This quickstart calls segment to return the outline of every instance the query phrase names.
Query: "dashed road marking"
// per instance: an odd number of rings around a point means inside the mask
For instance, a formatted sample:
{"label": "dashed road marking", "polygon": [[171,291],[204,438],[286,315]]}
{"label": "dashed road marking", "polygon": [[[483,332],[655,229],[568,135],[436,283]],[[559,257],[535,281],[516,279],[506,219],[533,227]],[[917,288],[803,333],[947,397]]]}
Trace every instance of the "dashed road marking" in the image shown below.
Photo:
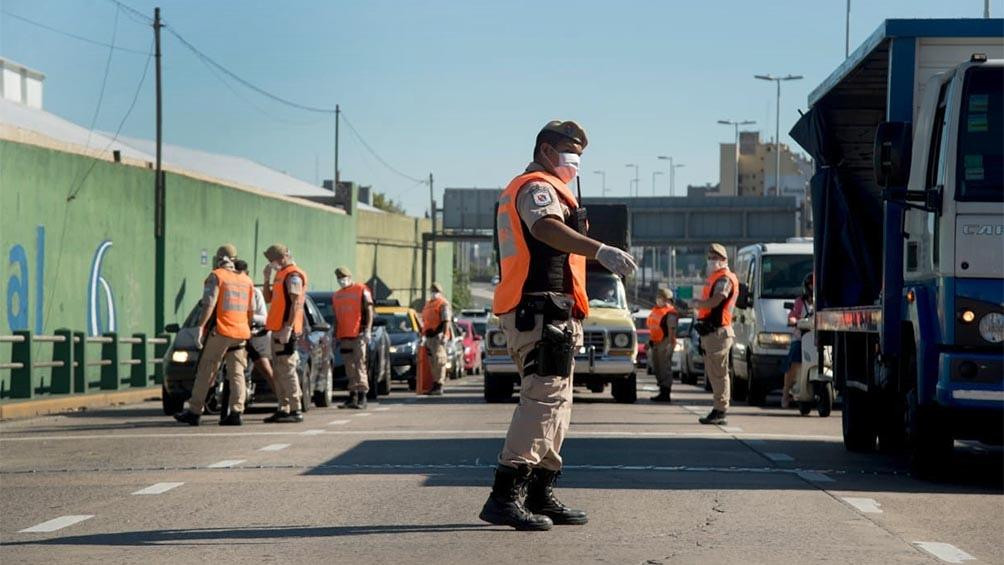
{"label": "dashed road marking", "polygon": [[133,495],[154,495],[161,494],[184,484],[183,482],[160,482],[131,493]]}
{"label": "dashed road marking", "polygon": [[290,446],[290,444],[280,443],[275,444],[271,444],[261,448],[257,451],[268,452],[274,452],[282,450]]}
{"label": "dashed road marking", "polygon": [[642,388],[643,391],[658,391],[659,389],[657,386],[653,385],[644,385]]}
{"label": "dashed road marking", "polygon": [[823,483],[830,482],[834,482],[834,480],[825,474],[820,472],[814,471],[800,471],[796,474],[800,477],[808,481],[812,482]]}
{"label": "dashed road marking", "polygon": [[846,497],[842,497],[842,500],[860,511],[864,513],[884,513],[880,508],[881,504],[871,498]]}
{"label": "dashed road marking", "polygon": [[241,464],[247,460],[241,459],[227,459],[229,460],[224,460],[208,465],[207,468],[213,468],[211,469],[222,468],[230,468]]}
{"label": "dashed road marking", "polygon": [[361,412],[363,413],[354,414],[355,417],[362,417],[371,416],[372,414],[368,412]]}
{"label": "dashed road marking", "polygon": [[775,453],[769,452],[767,453],[763,453],[763,455],[775,462],[789,462],[794,460],[794,458],[784,453]]}
{"label": "dashed road marking", "polygon": [[340,419],[342,420],[336,420],[331,421],[326,425],[343,425],[348,424],[350,420],[344,419]]}
{"label": "dashed road marking", "polygon": [[322,429],[309,429],[304,431],[303,432],[302,430],[301,435],[317,435],[325,433],[326,432]]}
{"label": "dashed road marking", "polygon": [[950,544],[941,542],[916,541],[912,544],[942,561],[948,563],[962,563],[968,560],[975,560],[975,557],[956,547]]}
{"label": "dashed road marking", "polygon": [[86,520],[94,517],[94,515],[68,515],[57,518],[20,530],[20,533],[43,533],[56,531],[63,528]]}
{"label": "dashed road marking", "polygon": [[728,433],[738,433],[743,432],[743,428],[742,427],[734,426],[721,426],[722,430]]}
{"label": "dashed road marking", "polygon": [[373,411],[376,412],[382,412],[390,410],[390,408],[386,406],[381,406],[383,407],[374,408]]}

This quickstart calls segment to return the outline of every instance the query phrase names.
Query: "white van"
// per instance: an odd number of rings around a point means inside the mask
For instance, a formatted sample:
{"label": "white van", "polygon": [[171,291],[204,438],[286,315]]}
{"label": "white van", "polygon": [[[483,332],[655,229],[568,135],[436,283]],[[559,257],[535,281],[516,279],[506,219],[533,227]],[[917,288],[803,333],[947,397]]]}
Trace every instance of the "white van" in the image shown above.
{"label": "white van", "polygon": [[813,270],[813,244],[800,237],[798,242],[756,244],[739,249],[735,263],[735,272],[740,282],[740,289],[733,315],[733,327],[736,335],[731,355],[733,374],[732,398],[741,400],[745,397],[750,405],[763,405],[768,393],[782,386],[784,362],[791,342],[792,330],[787,325],[787,314],[795,299],[801,295],[804,277]]}

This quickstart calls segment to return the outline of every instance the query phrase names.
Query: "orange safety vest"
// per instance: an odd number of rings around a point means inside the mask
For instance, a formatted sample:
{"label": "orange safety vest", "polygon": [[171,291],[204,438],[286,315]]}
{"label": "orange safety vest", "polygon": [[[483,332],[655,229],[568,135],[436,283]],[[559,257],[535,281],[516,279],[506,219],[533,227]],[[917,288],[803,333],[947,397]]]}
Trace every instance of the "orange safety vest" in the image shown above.
{"label": "orange safety vest", "polygon": [[[307,289],[307,278],[304,272],[298,268],[294,263],[280,270],[276,275],[273,285],[271,301],[265,328],[273,332],[281,329],[287,317],[287,310],[292,306],[287,295],[285,283],[287,277],[292,274],[298,274],[303,281],[303,289],[304,295],[299,298],[302,306]],[[294,334],[302,334],[303,326],[303,310],[301,307],[293,321],[292,328]]]}
{"label": "orange safety vest", "polygon": [[[730,295],[717,307],[713,310],[709,308],[702,308],[698,310],[698,319],[707,321],[711,323],[713,327],[721,327],[730,326],[732,322],[732,312],[738,296],[738,280],[735,274],[727,268],[716,270],[708,278],[703,293],[703,299],[706,300],[711,296],[714,286],[721,277],[727,277],[731,283],[732,287]],[[720,312],[720,319],[709,319],[714,312]]]}
{"label": "orange safety vest", "polygon": [[220,335],[234,339],[249,339],[251,334],[248,312],[251,308],[251,304],[253,289],[253,283],[248,276],[226,269],[218,268],[212,271],[216,278],[218,289],[218,294],[216,304],[216,332]]}
{"label": "orange safety vest", "polygon": [[[424,331],[430,330],[439,326],[442,321],[442,315],[443,309],[447,307],[447,301],[441,295],[440,297],[431,299],[424,305],[422,313],[423,327]],[[452,337],[451,324],[447,323],[444,334],[447,338]]]}
{"label": "orange safety vest", "polygon": [[[513,311],[522,299],[524,285],[527,279],[531,260],[529,248],[522,227],[522,223],[516,206],[517,194],[522,187],[531,182],[542,181],[551,185],[565,204],[571,209],[579,208],[577,200],[566,184],[552,174],[538,171],[522,174],[511,181],[499,198],[497,217],[497,231],[498,247],[501,270],[501,279],[494,292],[493,311],[497,316]],[[589,315],[589,302],[586,290],[586,257],[568,253],[567,265],[572,278],[572,293],[574,300],[572,316],[582,320]]]}
{"label": "orange safety vest", "polygon": [[652,309],[650,314],[646,320],[646,324],[650,332],[650,342],[654,344],[660,343],[665,337],[662,327],[662,320],[667,315],[677,315],[677,310],[671,304],[664,306],[657,306]]}
{"label": "orange safety vest", "polygon": [[361,283],[355,283],[332,294],[332,307],[336,320],[336,338],[341,339],[353,339],[359,336],[361,328],[364,298],[369,296],[369,290],[367,286]]}

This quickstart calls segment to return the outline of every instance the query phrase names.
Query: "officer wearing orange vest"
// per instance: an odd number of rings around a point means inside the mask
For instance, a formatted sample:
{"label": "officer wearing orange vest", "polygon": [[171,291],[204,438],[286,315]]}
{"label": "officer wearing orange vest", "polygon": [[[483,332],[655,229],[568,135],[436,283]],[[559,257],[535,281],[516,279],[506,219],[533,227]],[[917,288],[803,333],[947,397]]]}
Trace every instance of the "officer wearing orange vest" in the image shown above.
{"label": "officer wearing orange vest", "polygon": [[707,261],[708,276],[701,299],[692,301],[692,306],[698,309],[698,319],[695,328],[701,336],[701,346],[704,351],[704,361],[705,373],[711,385],[713,393],[713,408],[707,416],[699,418],[701,424],[723,425],[727,424],[726,415],[730,399],[730,377],[728,373],[728,359],[735,335],[732,326],[732,313],[738,294],[739,283],[737,277],[729,270],[726,249],[722,244],[714,243],[709,247]]}
{"label": "officer wearing orange vest", "polygon": [[496,233],[501,279],[495,291],[493,307],[507,341],[507,347],[521,376],[520,399],[512,418],[498,463],[491,493],[480,514],[481,519],[492,524],[507,525],[520,530],[548,530],[555,524],[586,524],[586,512],[567,508],[554,496],[553,487],[562,466],[560,450],[568,428],[571,413],[574,354],[582,342],[581,320],[590,313],[585,284],[585,258],[594,258],[611,271],[625,277],[637,268],[630,254],[587,237],[585,214],[567,183],[576,178],[581,155],[588,142],[584,130],[573,121],[553,121],[546,124],[537,136],[532,161],[526,171],[511,181],[499,198]]}
{"label": "officer wearing orange vest", "polygon": [[433,282],[430,288],[430,297],[424,306],[422,314],[423,322],[423,331],[425,338],[425,346],[429,354],[430,366],[434,381],[433,386],[428,394],[437,396],[442,395],[447,373],[448,356],[446,344],[452,337],[452,316],[449,303],[443,295],[443,289],[441,283]]}
{"label": "officer wearing orange vest", "polygon": [[361,409],[366,407],[369,388],[367,369],[367,348],[371,337],[373,318],[373,301],[371,293],[367,286],[361,283],[353,282],[350,270],[345,266],[336,268],[335,275],[340,288],[332,296],[332,310],[336,321],[335,334],[348,378],[348,400],[338,408]]}
{"label": "officer wearing orange vest", "polygon": [[648,361],[652,364],[660,391],[658,395],[651,397],[654,402],[670,402],[673,379],[672,370],[672,357],[676,341],[676,330],[678,318],[677,310],[672,304],[672,291],[666,288],[660,288],[657,293],[656,304],[647,319],[646,325],[650,332]]}
{"label": "officer wearing orange vest", "polygon": [[[236,272],[233,262],[238,252],[233,244],[225,244],[218,249],[213,261],[214,269],[205,280],[201,314],[198,324],[198,342],[202,348],[188,409],[174,415],[175,420],[195,426],[199,425],[206,397],[222,362],[226,361],[226,368],[230,391],[230,413],[220,421],[220,425],[241,425],[245,398],[245,370],[247,366],[245,342],[251,335],[250,324],[254,314],[252,299],[253,283],[249,277]],[[215,326],[206,333],[210,320],[215,320]]]}
{"label": "officer wearing orange vest", "polygon": [[264,419],[265,423],[298,423],[303,421],[301,406],[302,393],[298,377],[299,356],[296,347],[296,342],[303,332],[304,322],[304,305],[307,288],[307,275],[294,263],[287,247],[281,244],[273,244],[263,254],[269,262],[264,269],[264,298],[270,305],[265,327],[272,335],[273,370],[278,407],[274,414]]}

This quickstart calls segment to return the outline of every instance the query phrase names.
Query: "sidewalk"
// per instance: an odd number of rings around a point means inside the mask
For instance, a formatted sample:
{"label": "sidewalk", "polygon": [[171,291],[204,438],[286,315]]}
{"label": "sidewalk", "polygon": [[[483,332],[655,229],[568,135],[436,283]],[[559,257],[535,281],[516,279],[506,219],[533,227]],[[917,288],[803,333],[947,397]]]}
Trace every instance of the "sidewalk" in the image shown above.
{"label": "sidewalk", "polygon": [[41,415],[74,411],[84,409],[142,402],[149,399],[160,399],[161,389],[159,385],[151,387],[121,391],[114,391],[40,398],[28,400],[0,403],[0,420],[22,419]]}

